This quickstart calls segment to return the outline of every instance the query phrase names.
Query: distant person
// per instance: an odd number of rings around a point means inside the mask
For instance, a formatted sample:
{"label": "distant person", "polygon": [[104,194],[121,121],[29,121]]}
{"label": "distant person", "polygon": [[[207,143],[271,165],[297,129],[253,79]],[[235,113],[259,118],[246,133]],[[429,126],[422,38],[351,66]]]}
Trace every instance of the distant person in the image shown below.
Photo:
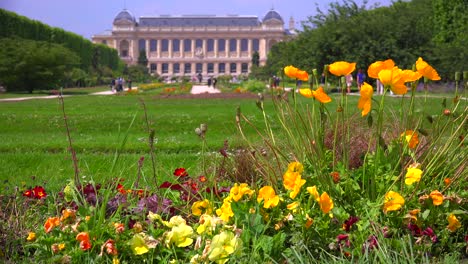
{"label": "distant person", "polygon": [[117,81],[117,92],[123,91],[123,78],[119,77]]}
{"label": "distant person", "polygon": [[212,81],[212,77],[210,77],[209,79],[208,77],[207,83],[208,87],[211,87]]}
{"label": "distant person", "polygon": [[274,89],[275,87],[276,89],[276,76],[273,75],[271,79],[270,86],[270,87]]}
{"label": "distant person", "polygon": [[275,87],[278,88],[279,88],[281,79],[277,76],[275,78]]}
{"label": "distant person", "polygon": [[198,80],[200,84],[201,84],[203,77],[201,73],[202,72],[199,72],[197,78],[198,76]]}
{"label": "distant person", "polygon": [[346,83],[347,89],[347,93],[350,93],[351,91],[351,87],[353,82],[353,78],[351,74],[349,74],[345,76]]}
{"label": "distant person", "polygon": [[131,90],[132,88],[132,81],[130,78],[127,80],[128,86],[128,90]]}
{"label": "distant person", "polygon": [[112,78],[110,86],[111,87],[111,91],[114,92],[115,92],[115,88],[116,82],[114,78]]}
{"label": "distant person", "polygon": [[217,78],[213,78],[213,88],[216,88],[217,80]]}
{"label": "distant person", "polygon": [[362,69],[359,69],[356,77],[357,81],[357,85],[360,92],[361,87],[365,80],[366,76],[362,71]]}
{"label": "distant person", "polygon": [[326,82],[325,78],[326,80],[325,76],[325,72],[324,74],[323,72],[320,78],[320,85],[323,85],[321,86],[325,85],[325,80]]}
{"label": "distant person", "polygon": [[383,94],[384,90],[384,86],[380,81],[378,78],[376,82],[377,90],[377,94]]}

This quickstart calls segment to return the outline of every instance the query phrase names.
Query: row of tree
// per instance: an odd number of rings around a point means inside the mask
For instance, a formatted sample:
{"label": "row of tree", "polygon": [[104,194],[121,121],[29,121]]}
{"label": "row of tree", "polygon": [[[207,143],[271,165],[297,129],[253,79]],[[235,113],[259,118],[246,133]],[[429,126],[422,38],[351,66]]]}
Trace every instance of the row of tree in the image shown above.
{"label": "row of tree", "polygon": [[388,7],[373,7],[369,9],[365,0],[361,6],[351,0],[345,0],[341,2],[334,2],[329,5],[328,11],[324,12],[317,8],[317,15],[309,17],[307,21],[303,23],[304,31],[300,33],[296,39],[288,42],[281,42],[274,46],[270,52],[266,66],[261,73],[275,74],[286,65],[293,65],[310,71],[314,68],[322,69],[324,65],[341,60],[357,62],[357,68],[367,69],[368,65],[377,60],[384,60],[391,57],[401,68],[411,68],[418,57],[422,57],[431,64],[435,66],[444,79],[453,79],[453,72],[467,70],[468,33],[468,4],[466,0],[425,0],[397,1]]}
{"label": "row of tree", "polygon": [[0,46],[3,50],[0,54],[0,85],[6,86],[8,90],[26,90],[32,92],[33,89],[52,89],[61,86],[85,86],[109,83],[115,71],[123,72],[124,64],[120,59],[116,50],[101,44],[94,44],[90,41],[78,35],[59,28],[51,27],[38,21],[32,20],[0,8]]}

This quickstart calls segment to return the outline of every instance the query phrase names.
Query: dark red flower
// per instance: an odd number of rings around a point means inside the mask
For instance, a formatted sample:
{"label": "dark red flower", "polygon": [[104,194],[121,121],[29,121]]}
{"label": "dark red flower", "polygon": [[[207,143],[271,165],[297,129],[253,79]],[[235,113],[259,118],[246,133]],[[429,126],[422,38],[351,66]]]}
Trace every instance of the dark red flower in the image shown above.
{"label": "dark red flower", "polygon": [[418,237],[422,235],[422,232],[419,226],[417,226],[417,225],[410,222],[407,227],[408,227],[408,229],[413,233],[411,234],[415,237]]}
{"label": "dark red flower", "polygon": [[171,188],[169,189],[174,190],[181,191],[183,189],[181,185],[179,184],[173,184],[167,181],[163,182],[160,186],[160,188]]}
{"label": "dark red flower", "polygon": [[29,189],[23,192],[23,196],[31,198],[35,197],[34,196],[33,190]]}
{"label": "dark red flower", "polygon": [[343,226],[342,225],[344,231],[349,232],[353,224],[357,222],[359,219],[358,217],[354,216],[350,216],[346,221],[345,219]]}
{"label": "dark red flower", "polygon": [[185,168],[178,168],[174,171],[173,175],[174,173],[174,176],[179,177],[184,177],[188,176],[188,174]]}
{"label": "dark red flower", "polygon": [[423,232],[422,230],[422,234],[427,236],[430,237],[432,242],[434,243],[438,242],[438,240],[437,236],[432,229],[433,228],[427,227]]}
{"label": "dark red flower", "polygon": [[339,234],[337,237],[337,241],[340,248],[344,245],[345,246],[349,248],[350,246],[349,235],[347,234]]}
{"label": "dark red flower", "polygon": [[378,241],[376,236],[375,235],[371,235],[363,245],[362,247],[362,251],[363,253],[367,250],[371,250],[378,247]]}
{"label": "dark red flower", "polygon": [[33,188],[34,197],[37,199],[41,199],[46,197],[47,195],[47,193],[46,193],[44,188],[41,186],[37,186]]}

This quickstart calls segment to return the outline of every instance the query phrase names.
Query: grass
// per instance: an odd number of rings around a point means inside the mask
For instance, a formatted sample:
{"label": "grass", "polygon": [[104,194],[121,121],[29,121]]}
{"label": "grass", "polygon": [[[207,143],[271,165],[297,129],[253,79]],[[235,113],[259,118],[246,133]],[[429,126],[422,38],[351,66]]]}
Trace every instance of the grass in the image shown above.
{"label": "grass", "polygon": [[[200,169],[202,142],[194,133],[194,129],[204,122],[209,126],[206,141],[209,151],[215,153],[222,147],[224,141],[228,140],[231,148],[238,148],[244,145],[235,124],[236,107],[240,107],[243,113],[258,127],[263,128],[263,116],[256,106],[254,100],[238,99],[223,100],[219,99],[204,100],[188,99],[161,99],[148,96],[74,96],[65,98],[65,107],[74,147],[78,156],[81,176],[98,180],[116,177],[135,179],[138,159],[143,155],[148,163],[143,168],[143,175],[152,175],[148,150],[146,125],[140,99],[145,101],[151,128],[155,130],[155,143],[158,177],[162,179],[171,174],[176,167],[185,167],[193,176],[202,173]],[[32,186],[47,181],[47,188],[56,190],[63,186],[63,182],[73,176],[72,162],[67,150],[68,146],[60,103],[55,99],[0,103],[0,168],[0,180],[8,186]],[[415,109],[428,115],[439,114],[443,109],[440,98],[428,98],[426,103],[419,99]],[[402,102],[406,104],[409,100],[392,98],[387,101],[389,105],[389,113],[398,116],[398,110]],[[349,96],[349,113],[361,116],[355,107],[358,96]],[[247,127],[245,132],[251,140],[261,142],[254,130]],[[114,171],[110,171],[116,151],[122,154]],[[326,107],[331,111],[335,110],[339,95],[334,95],[333,102]],[[265,105],[267,113],[272,111],[273,106],[270,100],[266,100]],[[124,147],[119,149],[128,130],[128,138]],[[298,97],[299,103],[310,102],[306,99]],[[280,127],[273,122],[273,131]],[[366,125],[366,121],[362,119],[362,125]],[[129,127],[134,118],[134,124]]]}

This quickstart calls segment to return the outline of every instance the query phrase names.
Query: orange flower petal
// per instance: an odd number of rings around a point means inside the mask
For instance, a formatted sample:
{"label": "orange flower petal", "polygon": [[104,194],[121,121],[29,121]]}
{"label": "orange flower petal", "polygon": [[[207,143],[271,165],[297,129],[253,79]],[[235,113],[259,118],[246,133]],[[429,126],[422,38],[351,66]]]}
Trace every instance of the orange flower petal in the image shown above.
{"label": "orange flower petal", "polygon": [[356,63],[351,63],[344,61],[337,61],[339,62],[335,62],[329,65],[329,72],[336,76],[344,76],[352,73],[355,69]]}
{"label": "orange flower petal", "polygon": [[299,93],[303,96],[307,98],[312,98],[313,96],[312,90],[308,88],[304,88],[306,89],[299,89]]}
{"label": "orange flower petal", "polygon": [[372,86],[365,82],[364,82],[361,88],[360,92],[361,96],[358,102],[358,106],[357,107],[362,110],[362,116],[364,116],[368,114],[370,112],[371,108],[371,102],[372,98],[373,90]]}
{"label": "orange flower petal", "polygon": [[316,91],[312,91],[313,96],[320,102],[323,103],[328,103],[332,101],[330,97],[324,92],[323,87],[319,87]]}
{"label": "orange flower petal", "polygon": [[420,56],[416,62],[416,67],[417,71],[425,77],[431,80],[436,81],[434,80],[439,80],[441,79],[439,75],[435,69],[426,62],[425,62]]}
{"label": "orange flower petal", "polygon": [[377,61],[371,64],[368,68],[368,76],[371,78],[378,79],[379,77],[378,75],[381,70],[386,69],[392,69],[395,65],[393,60],[389,59],[388,59],[384,61]]}

